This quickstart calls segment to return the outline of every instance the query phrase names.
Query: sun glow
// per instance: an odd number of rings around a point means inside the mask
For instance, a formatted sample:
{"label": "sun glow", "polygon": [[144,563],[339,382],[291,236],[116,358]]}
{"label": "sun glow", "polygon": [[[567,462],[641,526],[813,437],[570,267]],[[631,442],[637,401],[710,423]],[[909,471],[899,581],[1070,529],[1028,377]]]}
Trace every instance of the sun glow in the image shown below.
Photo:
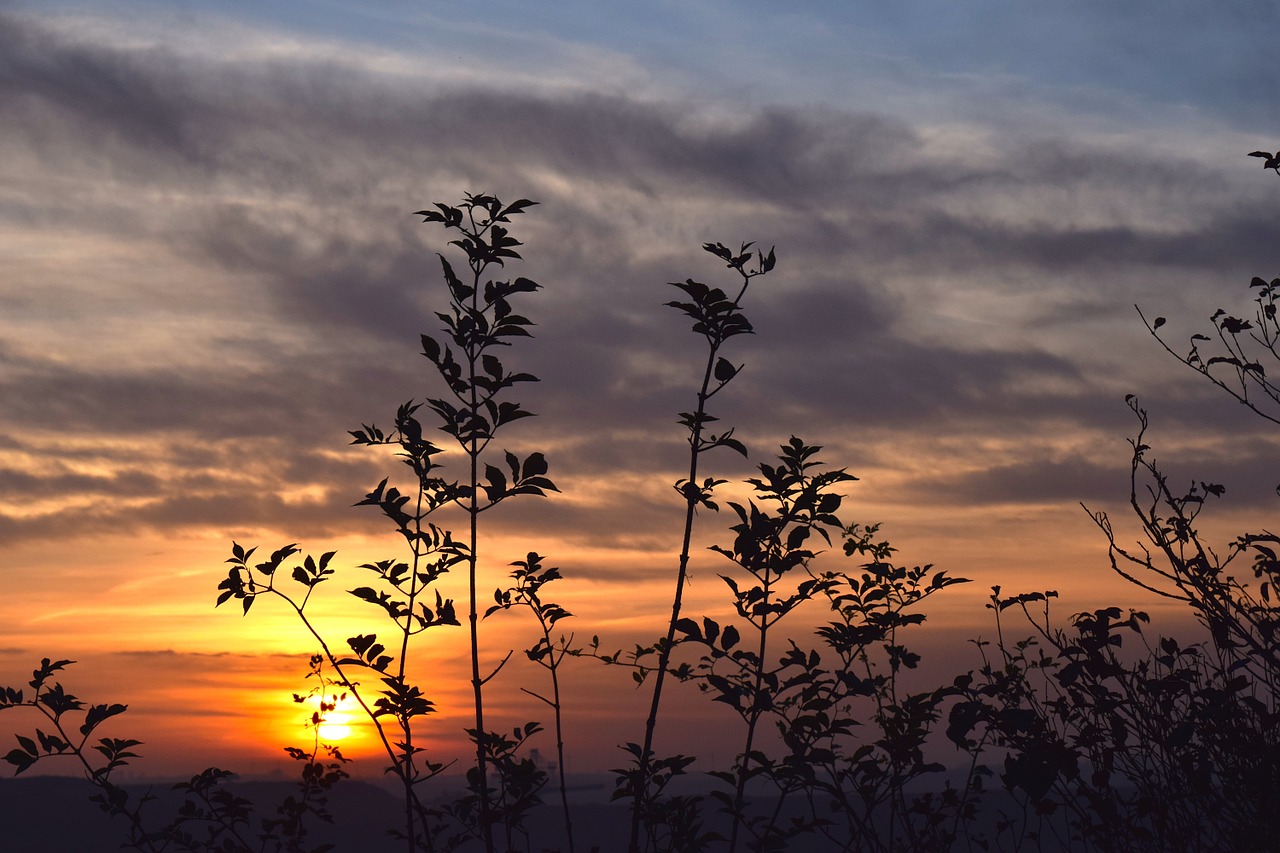
{"label": "sun glow", "polygon": [[318,734],[321,742],[329,744],[335,744],[349,738],[352,734],[353,730],[347,715],[332,712],[319,723]]}
{"label": "sun glow", "polygon": [[346,693],[321,695],[315,694],[305,697],[293,696],[294,702],[302,701],[310,713],[304,724],[307,730],[314,733],[322,744],[338,745],[359,740],[359,723],[356,714],[349,708],[351,702]]}

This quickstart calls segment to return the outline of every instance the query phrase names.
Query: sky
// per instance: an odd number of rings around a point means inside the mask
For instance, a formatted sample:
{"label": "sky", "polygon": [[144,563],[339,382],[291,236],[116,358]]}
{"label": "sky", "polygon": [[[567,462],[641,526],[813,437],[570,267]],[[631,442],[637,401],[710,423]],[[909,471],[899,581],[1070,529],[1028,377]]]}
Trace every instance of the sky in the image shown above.
{"label": "sky", "polygon": [[[667,612],[683,511],[671,487],[686,461],[676,413],[691,407],[701,350],[681,317],[663,304],[686,277],[728,288],[735,281],[702,243],[776,245],[778,268],[751,288],[746,308],[757,334],[731,341],[731,359],[745,368],[713,408],[763,462],[794,433],[861,478],[847,488],[849,520],[882,523],[905,563],[932,563],[975,582],[937,601],[921,639],[953,672],[978,665],[959,640],[992,631],[983,603],[990,587],[1060,590],[1063,615],[1112,602],[1185,618],[1112,576],[1103,537],[1081,504],[1112,513],[1125,537],[1131,392],[1151,411],[1156,455],[1174,475],[1228,486],[1208,525],[1223,538],[1265,521],[1275,495],[1275,436],[1162,351],[1133,308],[1168,317],[1174,344],[1203,329],[1217,307],[1247,310],[1249,278],[1275,275],[1275,182],[1247,152],[1275,148],[1274,4],[933,2],[771,3],[16,2],[0,7],[0,685],[21,683],[41,657],[76,659],[64,684],[87,699],[130,704],[115,733],[145,740],[146,769],[191,774],[209,763],[268,773],[300,730],[290,693],[304,691],[309,640],[295,620],[264,602],[247,617],[213,604],[232,544],[337,552],[341,575],[315,609],[332,637],[377,620],[340,590],[361,583],[359,563],[398,556],[394,534],[355,502],[398,465],[386,455],[348,446],[347,429],[390,422],[398,403],[440,391],[417,345],[445,303],[437,258],[446,236],[411,213],[470,191],[540,202],[512,225],[525,259],[517,270],[545,287],[523,307],[538,327],[509,359],[543,379],[519,398],[540,416],[509,427],[507,447],[545,452],[561,495],[506,504],[492,515],[481,588],[501,585],[509,563],[536,549],[564,570],[560,594],[577,635],[620,646],[659,635]],[[568,677],[578,736],[575,770],[614,767],[613,745],[639,738],[642,699],[625,675],[577,661]],[[440,709],[429,738],[447,759],[468,716],[462,628],[422,648],[422,675]],[[701,517],[691,607],[712,614],[728,607],[708,545],[727,540],[727,518]],[[521,723],[543,711],[515,688],[541,675],[514,664],[493,689],[497,719]],[[530,640],[532,625],[506,613],[485,641],[491,660]],[[689,700],[673,709],[670,743],[694,742],[708,713]],[[706,463],[721,477],[750,475],[743,461],[719,456]],[[462,577],[443,586],[461,600]]]}

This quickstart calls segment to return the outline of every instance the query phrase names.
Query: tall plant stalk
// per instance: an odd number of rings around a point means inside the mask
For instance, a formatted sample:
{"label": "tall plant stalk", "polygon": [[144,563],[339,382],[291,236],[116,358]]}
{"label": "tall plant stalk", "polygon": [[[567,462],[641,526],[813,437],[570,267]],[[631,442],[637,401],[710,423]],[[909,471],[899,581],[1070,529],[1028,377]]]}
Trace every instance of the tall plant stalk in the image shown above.
{"label": "tall plant stalk", "polygon": [[653,764],[653,744],[662,695],[683,602],[695,516],[699,506],[717,509],[712,497],[714,487],[725,481],[708,478],[698,483],[701,455],[717,447],[728,447],[746,456],[746,447],[734,437],[732,428],[719,434],[712,433],[705,428],[717,420],[707,412],[707,403],[736,376],[740,369],[720,355],[721,347],[729,338],[754,331],[739,307],[751,280],[770,271],[776,262],[772,248],[767,254],[749,251],[751,243],[743,244],[737,255],[721,244],[704,244],[704,249],[720,258],[742,278],[738,294],[731,301],[723,291],[692,280],[672,283],[691,300],[665,303],[680,310],[694,320],[693,331],[706,341],[707,353],[694,411],[681,413],[679,422],[688,429],[689,471],[687,478],[676,482],[675,487],[685,500],[685,516],[672,609],[665,638],[659,643],[659,655],[642,745],[638,751],[635,778],[631,779],[633,801],[629,848],[634,853],[639,851],[642,817],[647,812]]}
{"label": "tall plant stalk", "polygon": [[463,282],[444,255],[439,255],[450,296],[450,311],[436,314],[444,323],[447,337],[459,350],[458,356],[430,336],[422,335],[423,354],[434,363],[454,399],[432,398],[427,403],[441,418],[441,429],[453,437],[468,458],[468,480],[460,487],[455,499],[468,516],[468,614],[471,680],[474,706],[476,763],[470,787],[478,798],[480,824],[486,851],[493,852],[493,804],[489,785],[490,755],[497,747],[485,724],[483,686],[496,675],[508,658],[504,658],[488,675],[482,675],[479,632],[478,582],[480,514],[513,494],[542,494],[557,487],[544,476],[548,468],[542,454],[536,452],[521,462],[513,453],[505,452],[511,482],[501,469],[482,460],[495,434],[504,424],[532,415],[514,402],[497,400],[503,390],[519,382],[538,381],[532,374],[507,372],[493,350],[510,344],[508,337],[529,337],[530,320],[512,311],[508,298],[517,293],[538,291],[539,285],[523,276],[507,282],[482,281],[490,267],[505,267],[505,262],[522,258],[515,249],[522,244],[505,229],[510,217],[537,203],[524,199],[505,206],[495,196],[469,194],[457,208],[437,203],[436,209],[419,211],[426,222],[437,222],[460,235],[450,242],[465,253],[469,281]]}

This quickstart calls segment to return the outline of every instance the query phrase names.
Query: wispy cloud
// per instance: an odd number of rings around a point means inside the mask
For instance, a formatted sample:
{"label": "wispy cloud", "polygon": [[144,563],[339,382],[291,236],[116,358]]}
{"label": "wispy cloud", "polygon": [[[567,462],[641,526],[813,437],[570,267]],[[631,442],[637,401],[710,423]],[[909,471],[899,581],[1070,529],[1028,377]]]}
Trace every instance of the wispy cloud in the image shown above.
{"label": "wispy cloud", "polygon": [[[472,188],[542,201],[517,228],[528,244],[523,272],[547,285],[528,308],[540,328],[516,359],[546,380],[528,395],[542,418],[522,431],[529,445],[546,442],[568,488],[604,477],[670,479],[680,453],[672,417],[687,404],[682,359],[695,348],[680,318],[662,307],[671,280],[722,274],[700,242],[754,240],[779,247],[780,267],[749,296],[759,333],[732,354],[748,367],[722,409],[762,451],[796,430],[880,471],[918,471],[881,497],[909,504],[937,477],[955,503],[1040,501],[1101,492],[1102,460],[1061,449],[1062,436],[1124,434],[1123,391],[1169,388],[1174,376],[1130,314],[1132,302],[1206,313],[1267,263],[1269,196],[1251,187],[1243,150],[1205,158],[1106,134],[1049,137],[1033,126],[939,123],[818,105],[744,107],[733,112],[692,94],[636,98],[612,86],[500,86],[501,80],[434,78],[408,60],[333,63],[331,42],[300,40],[294,49],[186,53],[19,14],[0,24],[0,168],[4,175],[0,226],[13,253],[1,295],[7,318],[0,334],[0,427],[8,439],[0,511],[7,538],[58,536],[57,503],[95,530],[290,528],[301,500],[324,530],[344,529],[345,508],[375,481],[379,462],[341,454],[347,428],[388,417],[398,401],[433,390],[414,349],[418,333],[433,329],[440,235],[409,212]],[[629,493],[600,504],[570,501],[542,517],[545,535],[570,537],[659,518],[648,493]],[[1007,437],[1012,460],[960,459],[927,450],[976,434]],[[82,441],[77,464],[63,458],[62,438]]]}

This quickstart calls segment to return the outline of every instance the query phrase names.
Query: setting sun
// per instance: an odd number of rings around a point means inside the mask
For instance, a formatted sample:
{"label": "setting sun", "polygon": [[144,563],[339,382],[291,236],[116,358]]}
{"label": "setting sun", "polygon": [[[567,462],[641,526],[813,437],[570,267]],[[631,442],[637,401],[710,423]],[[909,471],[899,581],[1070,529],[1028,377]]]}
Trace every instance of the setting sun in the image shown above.
{"label": "setting sun", "polygon": [[345,692],[300,697],[296,693],[291,696],[291,704],[295,712],[300,703],[308,710],[302,725],[308,733],[316,735],[321,743],[333,746],[354,746],[359,739],[356,734],[359,729],[358,719],[353,712],[353,703]]}
{"label": "setting sun", "polygon": [[346,714],[334,712],[325,717],[319,725],[318,732],[321,742],[329,744],[337,744],[349,738],[352,734],[353,730],[350,724],[350,717]]}

